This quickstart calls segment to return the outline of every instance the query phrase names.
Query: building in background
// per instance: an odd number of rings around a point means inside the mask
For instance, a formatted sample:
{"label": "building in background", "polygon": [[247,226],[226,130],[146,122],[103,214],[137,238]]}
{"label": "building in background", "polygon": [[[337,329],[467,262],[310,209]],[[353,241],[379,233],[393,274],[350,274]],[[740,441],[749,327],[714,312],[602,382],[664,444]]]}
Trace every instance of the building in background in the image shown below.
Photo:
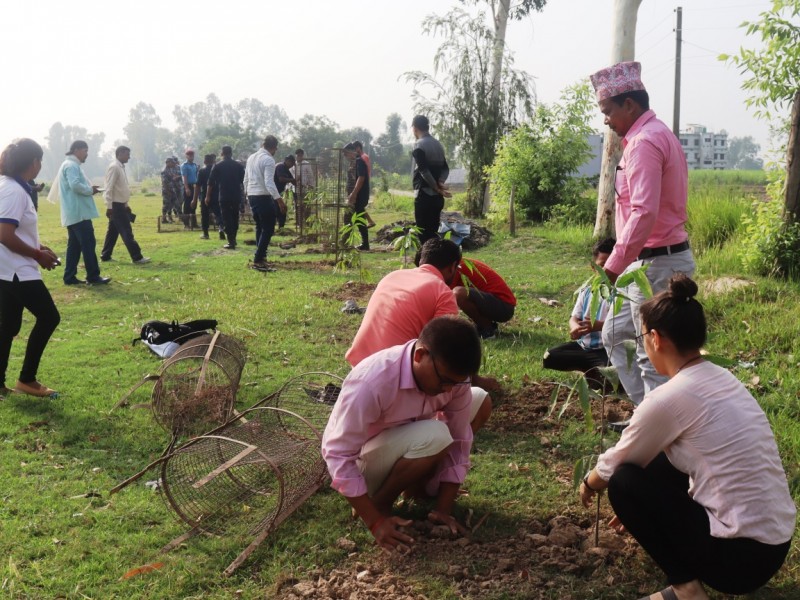
{"label": "building in background", "polygon": [[689,124],[687,130],[680,133],[680,141],[690,170],[703,169],[713,169],[722,170],[727,168],[728,151],[727,134],[723,129],[720,133],[709,132],[703,125]]}

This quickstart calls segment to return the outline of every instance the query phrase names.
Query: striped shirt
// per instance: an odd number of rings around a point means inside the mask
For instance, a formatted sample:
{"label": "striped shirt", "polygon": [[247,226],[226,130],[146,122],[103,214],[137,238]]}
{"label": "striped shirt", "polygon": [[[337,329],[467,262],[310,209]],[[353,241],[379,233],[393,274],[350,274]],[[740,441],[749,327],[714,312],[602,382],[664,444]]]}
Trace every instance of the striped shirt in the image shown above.
{"label": "striped shirt", "polygon": [[[592,295],[591,288],[587,286],[579,289],[578,297],[571,315],[580,320],[589,320],[591,316],[590,311]],[[602,335],[602,331],[593,331],[583,336],[578,340],[578,344],[585,350],[591,350],[603,348]],[[608,302],[602,299],[594,317],[594,321],[605,321],[609,308]]]}

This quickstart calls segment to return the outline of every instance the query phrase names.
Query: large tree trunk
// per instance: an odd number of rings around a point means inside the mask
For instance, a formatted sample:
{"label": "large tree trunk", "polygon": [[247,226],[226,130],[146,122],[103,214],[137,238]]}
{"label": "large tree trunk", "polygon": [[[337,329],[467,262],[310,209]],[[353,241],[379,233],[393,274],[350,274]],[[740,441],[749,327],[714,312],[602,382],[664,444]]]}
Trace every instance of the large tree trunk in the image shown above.
{"label": "large tree trunk", "polygon": [[[607,130],[604,136],[603,151],[599,184],[597,213],[594,234],[594,238],[602,238],[614,235],[614,183],[617,166],[621,157],[621,148],[620,139],[614,132]],[[612,48],[610,64],[634,60],[635,56],[635,32],[639,7],[642,0],[615,0]]]}
{"label": "large tree trunk", "polygon": [[797,91],[794,96],[791,114],[790,132],[787,146],[786,173],[786,179],[784,191],[784,222],[800,222],[800,145],[797,140],[800,135],[800,91]]}
{"label": "large tree trunk", "polygon": [[[491,69],[492,85],[491,91],[492,95],[492,99],[491,106],[494,111],[498,110],[504,52],[505,48],[505,41],[510,5],[510,0],[498,0],[497,13],[494,12],[494,4],[492,4],[494,31],[495,35],[492,53],[492,65]],[[483,198],[482,211],[484,214],[488,211],[490,204],[490,186],[486,184]]]}

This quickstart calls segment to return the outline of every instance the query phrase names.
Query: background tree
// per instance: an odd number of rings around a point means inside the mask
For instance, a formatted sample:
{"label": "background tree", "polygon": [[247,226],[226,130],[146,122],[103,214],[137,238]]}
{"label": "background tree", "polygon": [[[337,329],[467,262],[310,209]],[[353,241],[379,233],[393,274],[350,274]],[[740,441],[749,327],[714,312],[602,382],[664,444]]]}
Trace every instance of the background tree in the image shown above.
{"label": "background tree", "polygon": [[373,147],[375,152],[374,162],[387,172],[394,173],[410,173],[410,160],[409,149],[403,144],[401,131],[406,129],[406,125],[399,113],[392,113],[387,117],[385,131],[378,136]]}
{"label": "background tree", "polygon": [[760,150],[760,145],[755,142],[752,136],[746,136],[744,137],[733,137],[728,139],[727,167],[730,169],[751,170],[759,170],[763,168],[763,160],[756,156]]}
{"label": "background tree", "polygon": [[756,116],[769,119],[775,109],[784,111],[791,106],[791,113],[786,155],[786,169],[783,196],[784,203],[783,218],[786,223],[800,222],[800,145],[797,140],[800,129],[800,26],[797,21],[800,11],[800,0],[773,0],[771,10],[760,13],[760,20],[743,23],[748,35],[759,37],[764,47],[757,50],[741,48],[736,56],[721,55],[719,59],[733,62],[747,77],[741,88],[752,92],[746,103],[756,108]]}
{"label": "background tree", "polygon": [[89,134],[86,128],[70,125],[65,126],[56,121],[50,128],[46,138],[47,142],[44,148],[44,157],[42,170],[39,176],[40,180],[52,180],[60,167],[72,142],[76,140],[85,140],[89,147],[89,154],[83,166],[84,171],[89,178],[101,177],[105,171],[106,165],[100,155],[102,145],[105,139],[105,133]]}
{"label": "background tree", "polygon": [[[486,26],[485,16],[482,12],[473,18],[461,9],[455,7],[446,16],[430,15],[423,22],[423,33],[436,35],[440,34],[446,39],[434,55],[434,71],[433,75],[418,71],[404,73],[404,78],[414,84],[413,97],[416,111],[428,116],[440,140],[456,152],[469,169],[466,213],[472,216],[482,215],[486,181],[483,170],[493,162],[497,142],[503,133],[531,114],[534,95],[531,76],[511,67],[513,58],[506,52],[500,80],[499,102],[494,105],[491,69],[494,40],[493,30]],[[429,99],[420,92],[420,88],[429,88],[433,96]]]}
{"label": "background tree", "polygon": [[265,105],[260,100],[253,98],[247,98],[240,101],[228,110],[233,120],[241,126],[242,130],[250,130],[263,140],[266,135],[274,135],[280,140],[286,139],[290,126],[290,119],[284,110],[279,105]]}
{"label": "background tree", "polygon": [[188,106],[176,105],[173,110],[173,115],[177,123],[175,139],[181,154],[184,146],[191,146],[196,148],[202,145],[207,139],[207,131],[217,125],[229,125],[237,122],[237,114],[231,105],[223,104],[214,93],[208,95],[205,101],[197,102]]}
{"label": "background tree", "polygon": [[341,145],[343,138],[338,125],[327,117],[306,114],[297,121],[292,123],[293,137],[292,145],[298,148],[303,148],[307,157],[317,157],[324,148],[334,148],[337,144]]}
{"label": "background tree", "polygon": [[[138,181],[160,170],[163,160],[159,147],[162,140],[171,137],[167,129],[160,127],[161,120],[153,106],[144,102],[140,102],[130,110],[128,123],[123,129],[131,150],[131,161],[127,171]],[[171,149],[167,154],[175,153],[175,149]]]}
{"label": "background tree", "polygon": [[252,129],[243,129],[239,122],[226,125],[217,124],[207,129],[205,133],[205,140],[197,152],[197,156],[213,153],[220,157],[222,145],[230,145],[233,150],[233,159],[244,160],[252,153],[256,151],[263,139]]}
{"label": "background tree", "polygon": [[554,205],[574,206],[586,188],[586,181],[575,176],[578,169],[592,155],[588,137],[592,132],[590,119],[594,106],[593,95],[588,84],[569,86],[562,94],[559,102],[551,105],[541,104],[537,106],[530,122],[523,124],[507,135],[500,141],[494,163],[487,171],[494,186],[502,197],[509,197],[513,187],[516,206],[523,210],[527,218],[541,221],[547,218]]}

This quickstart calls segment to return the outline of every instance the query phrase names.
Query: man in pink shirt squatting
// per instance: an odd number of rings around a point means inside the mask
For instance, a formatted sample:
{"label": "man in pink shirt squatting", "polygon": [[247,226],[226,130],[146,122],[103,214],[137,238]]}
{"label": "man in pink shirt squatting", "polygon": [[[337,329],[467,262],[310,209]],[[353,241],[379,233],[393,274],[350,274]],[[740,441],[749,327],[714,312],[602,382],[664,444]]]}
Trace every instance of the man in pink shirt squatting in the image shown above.
{"label": "man in pink shirt squatting", "polygon": [[[686,233],[688,168],[679,140],[649,107],[649,96],[641,79],[641,65],[637,62],[622,62],[599,71],[591,76],[601,112],[605,115],[605,122],[613,132],[622,137],[623,155],[617,168],[615,181],[616,203],[615,221],[617,242],[603,269],[613,282],[624,273],[649,265],[646,274],[654,293],[665,289],[671,276],[679,272],[691,277],[696,267]],[[635,283],[622,290],[627,297],[620,312],[606,319],[602,333],[604,345],[632,402],[638,406],[645,394],[665,382],[666,378],[658,374],[649,360],[641,342],[641,323],[639,307],[646,297]],[[637,340],[636,359],[628,369],[624,340]]]}
{"label": "man in pink shirt squatting", "polygon": [[402,492],[412,497],[428,496],[436,499],[435,508],[427,515],[430,521],[448,526],[454,534],[466,531],[451,514],[459,489],[467,474],[473,434],[470,424],[475,402],[471,393],[471,375],[478,372],[481,362],[481,342],[474,327],[466,321],[450,315],[434,319],[426,324],[418,338],[380,351],[359,362],[344,381],[322,439],[322,453],[332,479],[332,486],[345,497],[370,530],[379,546],[389,551],[407,552],[414,540],[398,528],[410,525],[411,521],[392,515],[393,503]]}
{"label": "man in pink shirt squatting", "polygon": [[[419,259],[420,266],[415,269],[400,269],[387,274],[379,283],[370,299],[361,325],[345,358],[354,367],[367,357],[379,351],[417,338],[425,325],[436,317],[447,315],[457,316],[460,312],[454,296],[446,282],[453,280],[461,258],[461,250],[454,242],[436,237],[425,242],[420,250]],[[476,372],[472,392],[478,408],[473,416],[473,432],[477,431],[490,418],[492,407],[491,399],[486,390],[497,388],[495,379],[479,376]]]}

